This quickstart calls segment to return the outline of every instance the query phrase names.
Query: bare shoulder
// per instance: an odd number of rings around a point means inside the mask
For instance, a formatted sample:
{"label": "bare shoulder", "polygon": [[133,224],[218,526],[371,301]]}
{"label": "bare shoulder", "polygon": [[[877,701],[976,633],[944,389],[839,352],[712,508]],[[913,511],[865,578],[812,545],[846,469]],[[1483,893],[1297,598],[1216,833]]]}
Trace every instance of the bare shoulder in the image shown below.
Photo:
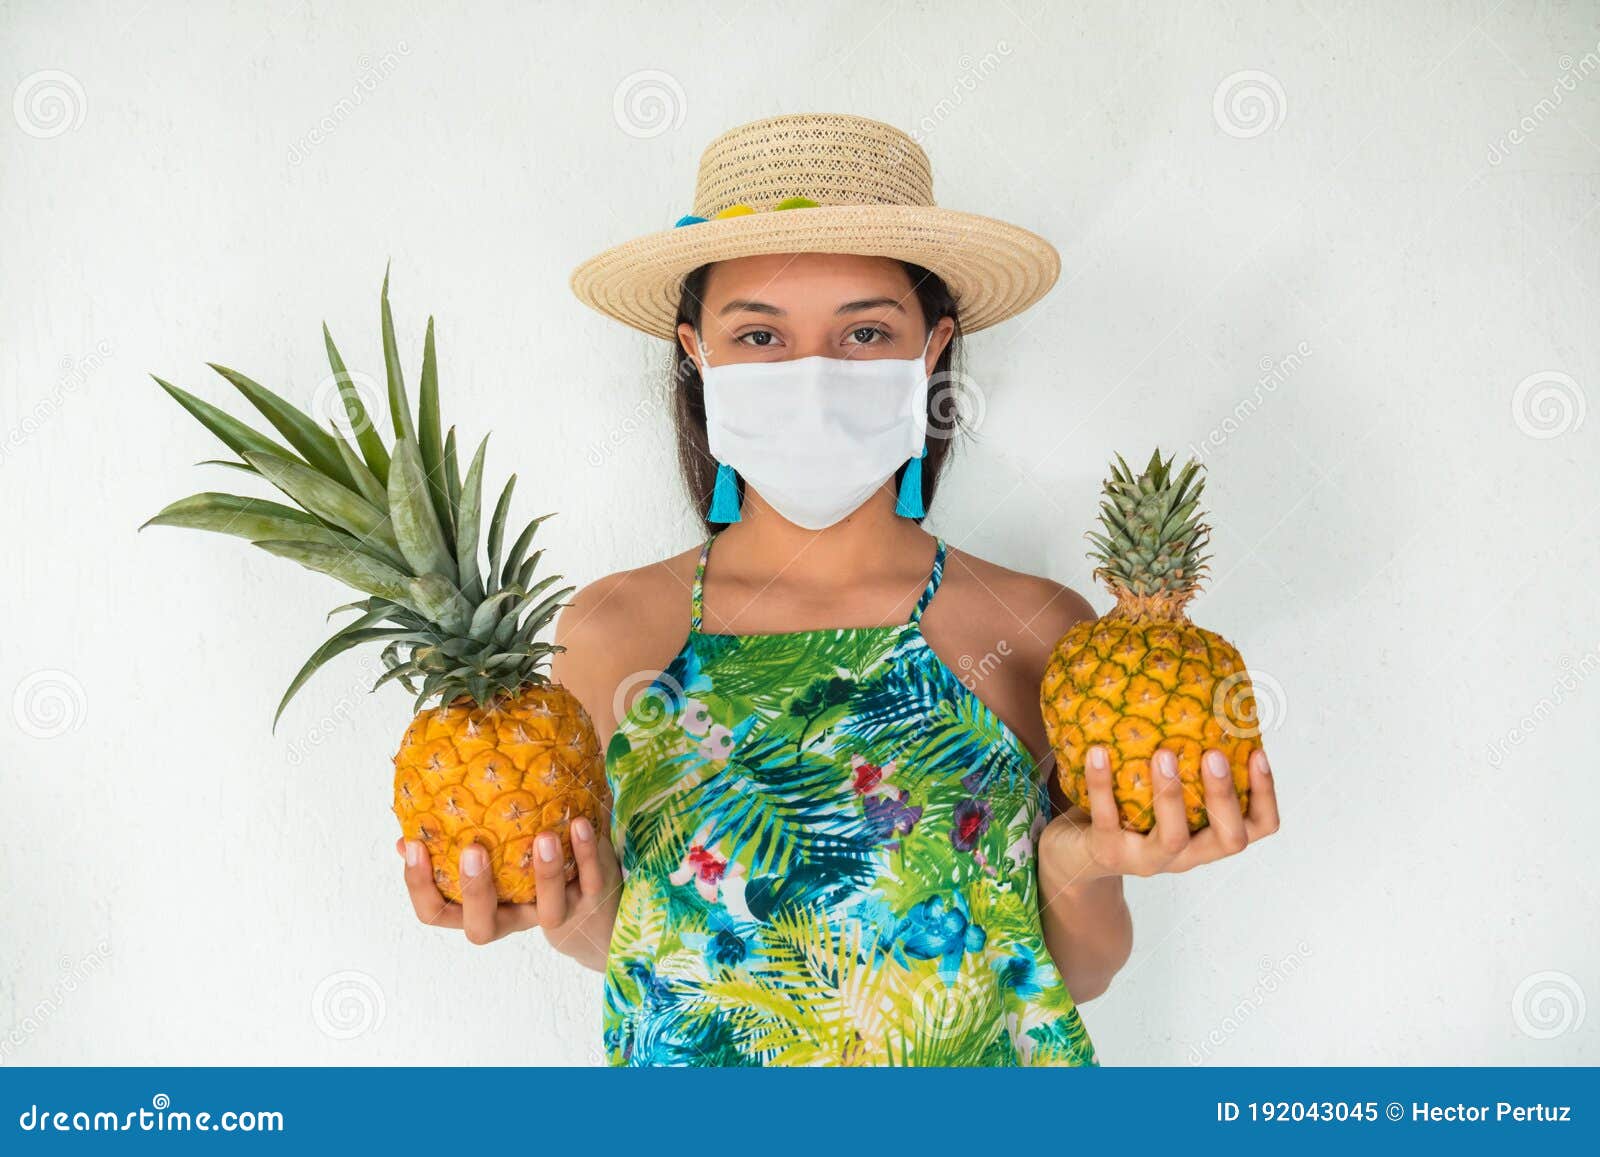
{"label": "bare shoulder", "polygon": [[1057,640],[1076,623],[1097,617],[1085,596],[1049,578],[1011,569],[960,549],[948,549],[945,582],[941,589],[941,599],[948,592],[951,610],[960,610],[963,618],[983,624],[985,629],[998,632],[996,639],[1006,638],[1014,651],[1038,653],[1040,667]]}
{"label": "bare shoulder", "polygon": [[615,702],[631,683],[647,683],[636,677],[661,671],[674,657],[686,639],[690,618],[690,596],[698,547],[651,564],[606,575],[580,588],[568,601],[556,623],[555,642],[565,649],[554,657],[552,675],[576,695],[591,715],[603,741],[609,737],[623,704]]}

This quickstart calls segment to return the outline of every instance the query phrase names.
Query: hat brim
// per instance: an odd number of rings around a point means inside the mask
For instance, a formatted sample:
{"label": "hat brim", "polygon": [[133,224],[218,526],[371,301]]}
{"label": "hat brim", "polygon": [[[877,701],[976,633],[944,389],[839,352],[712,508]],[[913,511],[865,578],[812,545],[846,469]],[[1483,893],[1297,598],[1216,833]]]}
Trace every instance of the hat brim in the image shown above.
{"label": "hat brim", "polygon": [[1039,235],[993,218],[930,206],[878,205],[839,205],[760,212],[669,229],[614,246],[578,266],[569,278],[572,291],[587,305],[643,332],[673,340],[683,277],[708,262],[775,253],[821,252],[883,256],[914,262],[940,275],[956,297],[963,332],[976,332],[1018,314],[1039,300],[1059,278],[1060,258],[1054,247]]}

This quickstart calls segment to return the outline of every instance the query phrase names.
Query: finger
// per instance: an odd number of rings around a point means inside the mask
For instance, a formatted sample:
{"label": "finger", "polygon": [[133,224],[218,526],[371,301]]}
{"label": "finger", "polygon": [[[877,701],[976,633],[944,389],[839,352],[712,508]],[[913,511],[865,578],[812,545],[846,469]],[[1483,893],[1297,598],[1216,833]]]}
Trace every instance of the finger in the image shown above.
{"label": "finger", "polygon": [[1243,850],[1249,842],[1244,816],[1233,781],[1232,770],[1228,757],[1214,748],[1203,753],[1201,764],[1209,831],[1215,834],[1213,838],[1221,855],[1231,855]]}
{"label": "finger", "polygon": [[461,910],[459,906],[449,903],[439,891],[433,873],[430,856],[425,845],[417,840],[401,840],[406,858],[405,878],[409,895],[418,919],[426,924],[444,928],[461,928]]}
{"label": "finger", "polygon": [[577,887],[580,895],[587,897],[601,895],[606,885],[599,844],[595,836],[594,827],[586,817],[579,816],[571,822],[570,829],[574,857],[576,861],[578,874]]}
{"label": "finger", "polygon": [[1245,822],[1249,838],[1255,840],[1274,833],[1279,829],[1280,819],[1275,792],[1275,783],[1265,751],[1259,748],[1251,754],[1249,765],[1250,787],[1250,803]]}
{"label": "finger", "polygon": [[1161,862],[1169,861],[1184,851],[1189,842],[1190,836],[1182,782],[1180,778],[1176,753],[1167,749],[1159,749],[1151,760],[1154,780],[1154,828],[1145,841],[1150,844]]}
{"label": "finger", "polygon": [[483,847],[473,842],[461,850],[458,862],[462,896],[462,927],[469,942],[479,946],[497,939],[497,915],[498,901],[488,853]]}
{"label": "finger", "polygon": [[557,929],[566,918],[567,910],[566,882],[559,839],[553,832],[543,831],[536,837],[534,846],[535,856],[534,872],[535,876],[536,904],[540,926],[548,933]]}
{"label": "finger", "polygon": [[539,925],[537,906],[531,902],[521,904],[499,904],[496,913],[496,923],[497,937],[512,933],[529,930]]}
{"label": "finger", "polygon": [[1103,746],[1097,745],[1089,750],[1086,763],[1086,790],[1090,806],[1091,824],[1094,830],[1108,839],[1121,835],[1119,811],[1114,795],[1111,767],[1108,753]]}

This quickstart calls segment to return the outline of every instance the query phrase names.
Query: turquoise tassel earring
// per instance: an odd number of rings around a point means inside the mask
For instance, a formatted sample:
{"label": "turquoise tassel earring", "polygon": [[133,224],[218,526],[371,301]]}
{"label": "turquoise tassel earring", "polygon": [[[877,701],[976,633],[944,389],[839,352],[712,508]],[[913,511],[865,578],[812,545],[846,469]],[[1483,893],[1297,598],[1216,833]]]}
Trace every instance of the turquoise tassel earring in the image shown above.
{"label": "turquoise tassel earring", "polygon": [[736,473],[728,463],[719,463],[717,471],[711,506],[708,515],[708,520],[715,523],[731,523],[740,521],[741,515]]}
{"label": "turquoise tassel earring", "polygon": [[926,456],[926,443],[918,454],[909,460],[902,478],[895,512],[898,516],[916,519],[924,518],[925,513],[922,491],[922,463]]}

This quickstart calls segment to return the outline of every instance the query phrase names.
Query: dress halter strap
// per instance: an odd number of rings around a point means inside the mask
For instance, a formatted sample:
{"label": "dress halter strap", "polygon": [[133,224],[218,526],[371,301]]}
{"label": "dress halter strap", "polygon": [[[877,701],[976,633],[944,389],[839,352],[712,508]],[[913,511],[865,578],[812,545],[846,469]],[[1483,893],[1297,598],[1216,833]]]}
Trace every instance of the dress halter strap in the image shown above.
{"label": "dress halter strap", "polygon": [[939,536],[936,540],[936,550],[929,580],[910,618],[912,624],[918,623],[938,589],[942,580],[947,555],[946,542]]}
{"label": "dress halter strap", "polygon": [[706,539],[701,549],[691,586],[691,630],[697,632],[701,631],[703,612],[703,583],[709,553],[715,533]]}

